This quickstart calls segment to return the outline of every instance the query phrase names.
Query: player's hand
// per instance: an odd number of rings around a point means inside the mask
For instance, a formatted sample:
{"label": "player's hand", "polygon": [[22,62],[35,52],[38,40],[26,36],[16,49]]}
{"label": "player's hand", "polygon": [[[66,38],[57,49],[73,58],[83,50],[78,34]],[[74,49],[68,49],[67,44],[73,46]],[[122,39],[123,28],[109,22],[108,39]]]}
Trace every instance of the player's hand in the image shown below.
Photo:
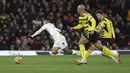
{"label": "player's hand", "polygon": [[36,24],[36,20],[33,20],[32,23]]}
{"label": "player's hand", "polygon": [[74,27],[70,27],[70,31],[73,31],[74,29]]}
{"label": "player's hand", "polygon": [[31,39],[32,38],[35,36],[31,35]]}
{"label": "player's hand", "polygon": [[41,24],[43,22],[34,20],[33,19],[32,23],[37,24]]}

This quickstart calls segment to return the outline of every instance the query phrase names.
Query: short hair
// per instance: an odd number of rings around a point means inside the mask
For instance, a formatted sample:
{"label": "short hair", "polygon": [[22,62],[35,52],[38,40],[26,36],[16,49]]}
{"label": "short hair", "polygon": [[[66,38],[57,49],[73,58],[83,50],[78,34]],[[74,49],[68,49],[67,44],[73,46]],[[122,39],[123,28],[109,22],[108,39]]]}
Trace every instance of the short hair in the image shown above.
{"label": "short hair", "polygon": [[81,4],[77,6],[79,7],[78,8],[86,9],[84,8],[86,7],[82,4]]}
{"label": "short hair", "polygon": [[50,21],[50,17],[49,16],[45,16],[44,19],[45,20]]}
{"label": "short hair", "polygon": [[104,12],[102,10],[98,10],[94,13],[97,14],[104,14]]}

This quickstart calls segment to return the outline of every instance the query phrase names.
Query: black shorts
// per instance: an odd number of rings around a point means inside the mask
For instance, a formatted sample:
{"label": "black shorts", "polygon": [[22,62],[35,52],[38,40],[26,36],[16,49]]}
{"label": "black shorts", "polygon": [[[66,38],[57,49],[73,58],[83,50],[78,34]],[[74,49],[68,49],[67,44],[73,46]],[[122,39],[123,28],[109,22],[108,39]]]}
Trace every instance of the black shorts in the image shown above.
{"label": "black shorts", "polygon": [[88,50],[91,44],[91,42],[88,42],[84,44],[85,48],[85,50]]}
{"label": "black shorts", "polygon": [[94,44],[95,43],[99,40],[100,40],[99,35],[95,30],[93,35],[89,34],[89,32],[84,32],[84,34],[83,34],[89,41],[90,42]]}
{"label": "black shorts", "polygon": [[113,41],[112,39],[108,38],[100,38],[101,41],[103,45],[108,46],[112,45]]}

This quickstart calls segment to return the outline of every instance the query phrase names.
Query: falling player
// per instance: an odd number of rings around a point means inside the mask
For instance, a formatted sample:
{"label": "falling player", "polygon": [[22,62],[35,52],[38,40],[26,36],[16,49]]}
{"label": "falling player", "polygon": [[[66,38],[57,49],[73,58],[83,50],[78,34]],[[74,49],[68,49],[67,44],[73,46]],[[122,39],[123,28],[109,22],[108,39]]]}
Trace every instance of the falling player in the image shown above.
{"label": "falling player", "polygon": [[67,44],[66,39],[61,33],[60,35],[61,30],[57,28],[51,23],[50,22],[48,19],[44,19],[46,20],[42,20],[42,22],[37,22],[33,21],[33,23],[35,23],[42,24],[43,22],[43,26],[30,37],[34,37],[39,34],[44,30],[48,30],[47,31],[52,37],[54,41],[54,44],[52,50],[52,54],[58,54],[58,50],[60,49],[64,51],[64,53],[71,54],[76,54],[79,52],[75,50],[72,50],[68,49],[68,45]]}

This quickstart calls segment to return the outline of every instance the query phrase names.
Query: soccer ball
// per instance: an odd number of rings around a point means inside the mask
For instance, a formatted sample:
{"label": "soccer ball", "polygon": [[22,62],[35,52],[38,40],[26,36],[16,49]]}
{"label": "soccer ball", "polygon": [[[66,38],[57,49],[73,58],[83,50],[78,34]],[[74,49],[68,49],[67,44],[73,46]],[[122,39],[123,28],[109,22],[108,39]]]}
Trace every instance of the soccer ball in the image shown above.
{"label": "soccer ball", "polygon": [[15,63],[17,64],[21,64],[22,62],[22,57],[18,56],[17,55],[14,59]]}

